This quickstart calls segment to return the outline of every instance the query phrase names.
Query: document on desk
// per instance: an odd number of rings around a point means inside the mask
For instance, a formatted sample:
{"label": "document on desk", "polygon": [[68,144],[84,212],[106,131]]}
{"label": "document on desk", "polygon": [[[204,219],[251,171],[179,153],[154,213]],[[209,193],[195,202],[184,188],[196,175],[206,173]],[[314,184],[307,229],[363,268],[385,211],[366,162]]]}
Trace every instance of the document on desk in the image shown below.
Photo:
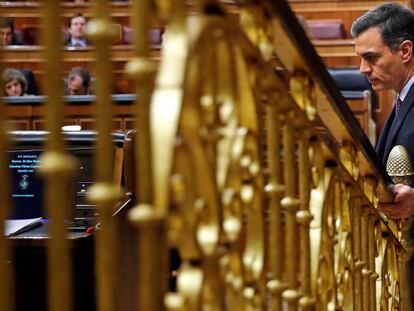
{"label": "document on desk", "polygon": [[14,236],[19,234],[30,230],[42,224],[42,220],[43,218],[39,217],[41,218],[21,219],[16,219],[10,220],[10,219],[5,221],[5,235],[8,236]]}

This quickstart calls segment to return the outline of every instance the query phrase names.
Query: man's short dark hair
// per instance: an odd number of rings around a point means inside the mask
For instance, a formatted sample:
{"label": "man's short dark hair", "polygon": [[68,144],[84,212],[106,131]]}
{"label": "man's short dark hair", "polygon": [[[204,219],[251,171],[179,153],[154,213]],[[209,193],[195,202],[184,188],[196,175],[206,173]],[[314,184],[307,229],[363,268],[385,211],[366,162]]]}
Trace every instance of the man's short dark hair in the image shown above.
{"label": "man's short dark hair", "polygon": [[90,80],[91,80],[89,72],[85,69],[81,67],[73,67],[68,76],[68,80],[70,81],[74,79],[76,76],[80,76],[82,79],[82,86],[88,89],[90,85]]}
{"label": "man's short dark hair", "polygon": [[414,11],[396,3],[384,3],[370,10],[356,20],[351,27],[351,35],[355,38],[362,34],[364,32],[371,28],[378,28],[382,37],[383,43],[389,47],[391,51],[397,50],[402,42],[406,40],[409,40],[414,43]]}
{"label": "man's short dark hair", "polygon": [[13,34],[14,30],[14,22],[12,18],[6,17],[0,17],[0,28],[10,28]]}
{"label": "man's short dark hair", "polygon": [[70,29],[73,19],[80,17],[82,17],[86,22],[86,18],[82,13],[78,13],[70,17],[68,22],[68,26]]}

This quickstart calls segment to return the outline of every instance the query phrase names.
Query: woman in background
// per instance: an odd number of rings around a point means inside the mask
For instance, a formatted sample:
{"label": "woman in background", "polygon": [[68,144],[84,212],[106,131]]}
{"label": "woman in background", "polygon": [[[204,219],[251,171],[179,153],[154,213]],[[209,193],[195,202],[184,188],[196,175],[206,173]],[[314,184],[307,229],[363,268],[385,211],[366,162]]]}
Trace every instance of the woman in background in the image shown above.
{"label": "woman in background", "polygon": [[8,68],[3,71],[2,76],[2,80],[4,87],[4,96],[22,96],[26,95],[27,89],[27,81],[23,74],[18,70],[12,68]]}

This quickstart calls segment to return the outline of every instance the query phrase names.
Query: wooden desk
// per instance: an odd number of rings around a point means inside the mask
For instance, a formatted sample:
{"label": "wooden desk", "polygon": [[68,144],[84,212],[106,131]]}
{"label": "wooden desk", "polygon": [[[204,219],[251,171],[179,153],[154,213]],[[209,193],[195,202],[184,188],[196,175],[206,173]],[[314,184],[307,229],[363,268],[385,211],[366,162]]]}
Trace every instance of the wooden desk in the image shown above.
{"label": "wooden desk", "polygon": [[[39,46],[13,46],[2,49],[2,61],[5,67],[9,67],[21,69],[30,69],[34,72],[36,80],[41,91],[46,80],[44,73],[44,66],[43,47]],[[124,66],[134,55],[132,46],[128,45],[118,45],[111,48],[112,70],[114,77],[114,88],[113,93],[130,93],[134,91],[134,85],[125,74]],[[94,66],[95,60],[95,52],[93,47],[86,47],[82,48],[62,48],[62,67],[63,65],[62,80],[64,74],[69,72],[73,67],[78,66],[86,68],[93,77],[95,70]],[[157,64],[160,59],[160,46],[153,46],[150,52],[150,58]]]}
{"label": "wooden desk", "polygon": [[[9,130],[45,130],[44,115],[44,108],[43,103],[45,99],[43,96],[27,96],[15,98],[3,98],[6,102],[7,122]],[[92,104],[96,96],[89,95],[85,96],[69,96],[65,97],[67,102],[65,109],[65,114],[64,125],[80,125],[83,130],[91,130],[95,129],[95,106]],[[114,106],[114,130],[126,130],[134,128],[133,104],[136,97],[132,94],[112,95]]]}

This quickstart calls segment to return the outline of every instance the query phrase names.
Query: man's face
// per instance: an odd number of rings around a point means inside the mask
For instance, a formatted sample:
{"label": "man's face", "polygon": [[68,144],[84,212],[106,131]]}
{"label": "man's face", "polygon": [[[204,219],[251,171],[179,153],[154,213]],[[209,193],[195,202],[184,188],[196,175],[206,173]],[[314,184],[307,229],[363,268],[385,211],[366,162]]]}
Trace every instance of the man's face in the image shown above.
{"label": "man's face", "polygon": [[82,84],[82,79],[80,76],[76,75],[70,78],[68,82],[68,87],[69,95],[85,95],[87,94],[87,90]]}
{"label": "man's face", "polygon": [[86,21],[84,17],[80,16],[76,17],[71,20],[71,24],[69,30],[68,30],[72,38],[77,39],[83,39],[85,35],[86,25]]}
{"label": "man's face", "polygon": [[361,57],[360,72],[366,75],[374,90],[378,91],[390,89],[400,92],[403,86],[405,80],[406,69],[403,63],[402,54],[400,48],[393,53],[383,42],[382,37],[378,28],[371,28],[358,36],[355,40],[355,46],[356,54]]}
{"label": "man's face", "polygon": [[5,96],[21,96],[23,92],[22,87],[18,80],[14,79],[5,84]]}
{"label": "man's face", "polygon": [[0,28],[0,45],[3,46],[10,45],[12,42],[12,35],[13,35],[12,31],[10,27],[3,27],[5,28]]}

